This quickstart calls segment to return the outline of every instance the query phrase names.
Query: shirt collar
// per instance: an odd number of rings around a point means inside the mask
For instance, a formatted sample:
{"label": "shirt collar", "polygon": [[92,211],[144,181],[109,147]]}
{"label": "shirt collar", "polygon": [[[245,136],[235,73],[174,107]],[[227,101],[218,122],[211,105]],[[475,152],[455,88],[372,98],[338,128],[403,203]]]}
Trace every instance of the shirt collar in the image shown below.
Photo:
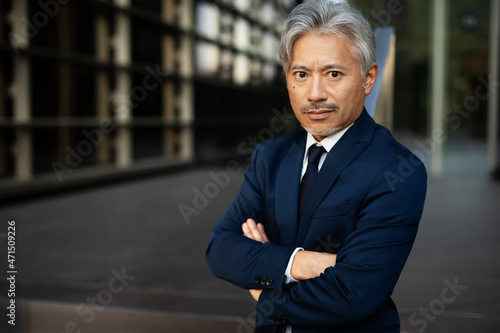
{"label": "shirt collar", "polygon": [[333,147],[341,138],[346,132],[354,123],[351,124],[344,129],[329,136],[324,138],[321,142],[318,142],[311,133],[308,132],[306,142],[305,153],[306,151],[305,157],[306,159],[308,148],[314,144],[318,146],[324,146],[322,147],[326,150],[327,154]]}

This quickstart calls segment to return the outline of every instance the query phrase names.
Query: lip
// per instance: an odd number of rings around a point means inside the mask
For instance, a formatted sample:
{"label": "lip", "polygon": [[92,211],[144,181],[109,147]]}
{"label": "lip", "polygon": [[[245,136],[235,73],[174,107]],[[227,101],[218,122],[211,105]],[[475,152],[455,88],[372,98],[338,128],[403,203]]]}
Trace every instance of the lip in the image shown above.
{"label": "lip", "polygon": [[311,110],[304,113],[312,120],[322,120],[327,118],[334,112],[331,110]]}

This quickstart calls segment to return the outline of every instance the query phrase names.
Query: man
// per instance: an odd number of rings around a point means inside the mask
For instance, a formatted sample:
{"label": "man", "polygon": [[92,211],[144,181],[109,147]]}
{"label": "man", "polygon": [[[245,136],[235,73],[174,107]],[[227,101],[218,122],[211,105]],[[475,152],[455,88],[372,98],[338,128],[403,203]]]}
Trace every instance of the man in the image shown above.
{"label": "man", "polygon": [[206,256],[210,267],[215,275],[250,291],[257,303],[257,332],[399,332],[399,316],[390,296],[414,242],[423,207],[426,189],[426,172],[421,162],[393,138],[387,129],[375,124],[364,108],[364,98],[370,93],[378,74],[372,28],[360,13],[347,5],[323,1],[314,1],[297,6],[286,21],[280,47],[280,55],[283,63],[291,105],[298,120],[305,129],[257,146],[237,197],[212,233]]}

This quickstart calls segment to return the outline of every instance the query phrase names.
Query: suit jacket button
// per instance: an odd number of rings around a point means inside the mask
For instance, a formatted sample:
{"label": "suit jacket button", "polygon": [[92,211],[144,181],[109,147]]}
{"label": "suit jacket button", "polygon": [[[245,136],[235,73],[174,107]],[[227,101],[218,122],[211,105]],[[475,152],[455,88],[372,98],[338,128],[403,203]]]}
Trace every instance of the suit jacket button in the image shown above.
{"label": "suit jacket button", "polygon": [[271,315],[270,314],[269,319],[272,323],[276,323],[278,319],[275,315]]}
{"label": "suit jacket button", "polygon": [[264,277],[262,278],[260,283],[262,284],[260,285],[264,285],[262,286],[266,285],[267,281],[268,280]]}
{"label": "suit jacket button", "polygon": [[270,277],[268,280],[267,278],[266,284],[267,286],[271,286],[273,283],[273,281]]}
{"label": "suit jacket button", "polygon": [[261,284],[261,283],[262,278],[261,277],[257,275],[254,279],[255,283],[260,284]]}

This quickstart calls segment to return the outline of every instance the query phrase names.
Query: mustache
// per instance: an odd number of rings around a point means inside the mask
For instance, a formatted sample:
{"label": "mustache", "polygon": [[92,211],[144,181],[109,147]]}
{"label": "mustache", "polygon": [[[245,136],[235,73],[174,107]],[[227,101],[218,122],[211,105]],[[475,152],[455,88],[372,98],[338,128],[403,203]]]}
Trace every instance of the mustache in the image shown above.
{"label": "mustache", "polygon": [[334,103],[330,103],[323,102],[319,103],[313,103],[304,105],[300,107],[300,111],[305,112],[311,111],[315,110],[326,109],[334,111],[338,110],[340,108]]}

